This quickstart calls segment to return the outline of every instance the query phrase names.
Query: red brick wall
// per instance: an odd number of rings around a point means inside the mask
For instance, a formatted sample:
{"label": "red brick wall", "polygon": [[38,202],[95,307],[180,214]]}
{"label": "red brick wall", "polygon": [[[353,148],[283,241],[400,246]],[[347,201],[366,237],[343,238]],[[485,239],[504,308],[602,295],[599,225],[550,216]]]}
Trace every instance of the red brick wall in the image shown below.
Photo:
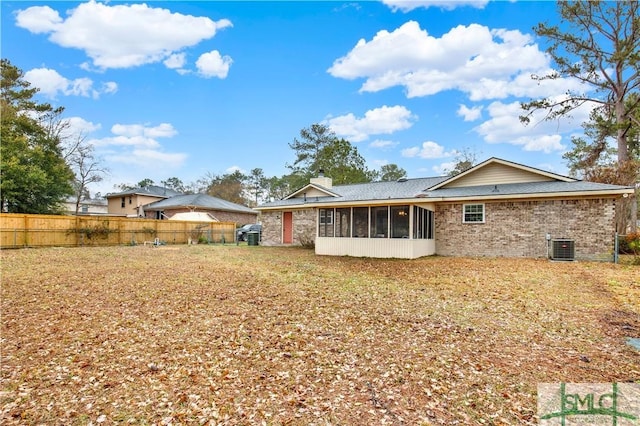
{"label": "red brick wall", "polygon": [[470,224],[462,222],[462,203],[440,204],[436,206],[435,224],[436,228],[436,251],[438,255],[456,256],[547,257],[547,245],[546,234],[550,234],[553,239],[567,238],[575,240],[575,254],[577,259],[610,260],[612,256],[615,230],[615,205],[613,199],[577,199],[575,200],[549,200],[510,202],[485,202],[485,223]]}

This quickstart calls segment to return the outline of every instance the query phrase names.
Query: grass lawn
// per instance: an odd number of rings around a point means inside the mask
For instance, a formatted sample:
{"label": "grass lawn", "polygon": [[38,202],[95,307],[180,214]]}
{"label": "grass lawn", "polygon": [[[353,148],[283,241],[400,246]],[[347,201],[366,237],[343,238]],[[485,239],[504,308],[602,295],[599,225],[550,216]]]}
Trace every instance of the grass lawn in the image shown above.
{"label": "grass lawn", "polygon": [[519,259],[424,258],[417,260],[386,260],[316,256],[306,249],[202,245],[192,246],[24,249],[0,251],[2,283],[0,424],[146,424],[303,425],[536,424],[536,384],[546,382],[640,382],[640,352],[625,343],[625,337],[640,337],[640,270],[639,266]]}

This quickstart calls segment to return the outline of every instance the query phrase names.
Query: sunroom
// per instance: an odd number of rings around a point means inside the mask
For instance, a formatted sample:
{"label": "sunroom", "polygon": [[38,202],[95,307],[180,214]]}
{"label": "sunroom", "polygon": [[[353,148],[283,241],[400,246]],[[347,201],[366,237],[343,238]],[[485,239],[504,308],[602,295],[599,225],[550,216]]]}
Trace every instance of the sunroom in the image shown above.
{"label": "sunroom", "polygon": [[359,257],[398,258],[415,258],[435,254],[435,237],[434,206],[429,204],[379,205],[318,208],[317,227],[315,243],[316,254],[325,255],[343,255]]}

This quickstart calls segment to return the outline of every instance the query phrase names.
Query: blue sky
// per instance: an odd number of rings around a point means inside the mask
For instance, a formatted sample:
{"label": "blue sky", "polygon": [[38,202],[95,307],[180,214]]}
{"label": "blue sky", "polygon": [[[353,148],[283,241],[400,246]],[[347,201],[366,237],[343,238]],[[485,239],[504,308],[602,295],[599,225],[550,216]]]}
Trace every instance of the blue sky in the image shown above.
{"label": "blue sky", "polygon": [[157,183],[174,176],[189,184],[206,175],[262,168],[268,177],[286,174],[295,157],[288,144],[312,123],[323,123],[356,146],[372,170],[392,162],[405,169],[410,177],[438,176],[453,163],[456,153],[466,149],[475,152],[479,161],[494,156],[563,174],[567,172],[562,155],[570,146],[570,135],[580,132],[589,110],[577,110],[572,119],[542,123],[540,115],[526,128],[518,121],[520,102],[543,96],[559,96],[578,85],[565,79],[541,85],[529,76],[546,73],[552,65],[544,51],[546,45],[531,29],[539,22],[557,22],[556,2],[416,1],[311,2],[303,1],[258,2],[178,1],[150,2],[38,2],[2,0],[1,55],[25,72],[25,79],[40,89],[37,100],[63,106],[74,133],[85,136],[110,172],[103,182],[91,186],[92,192],[114,192],[113,184],[132,184],[149,177]]}

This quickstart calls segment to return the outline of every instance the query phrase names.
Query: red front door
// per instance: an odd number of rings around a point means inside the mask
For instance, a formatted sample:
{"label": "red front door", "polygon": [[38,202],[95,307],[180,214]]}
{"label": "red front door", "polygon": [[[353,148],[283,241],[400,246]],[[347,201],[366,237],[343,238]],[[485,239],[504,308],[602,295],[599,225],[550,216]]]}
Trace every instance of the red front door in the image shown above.
{"label": "red front door", "polygon": [[283,244],[293,244],[293,227],[292,212],[283,212]]}

